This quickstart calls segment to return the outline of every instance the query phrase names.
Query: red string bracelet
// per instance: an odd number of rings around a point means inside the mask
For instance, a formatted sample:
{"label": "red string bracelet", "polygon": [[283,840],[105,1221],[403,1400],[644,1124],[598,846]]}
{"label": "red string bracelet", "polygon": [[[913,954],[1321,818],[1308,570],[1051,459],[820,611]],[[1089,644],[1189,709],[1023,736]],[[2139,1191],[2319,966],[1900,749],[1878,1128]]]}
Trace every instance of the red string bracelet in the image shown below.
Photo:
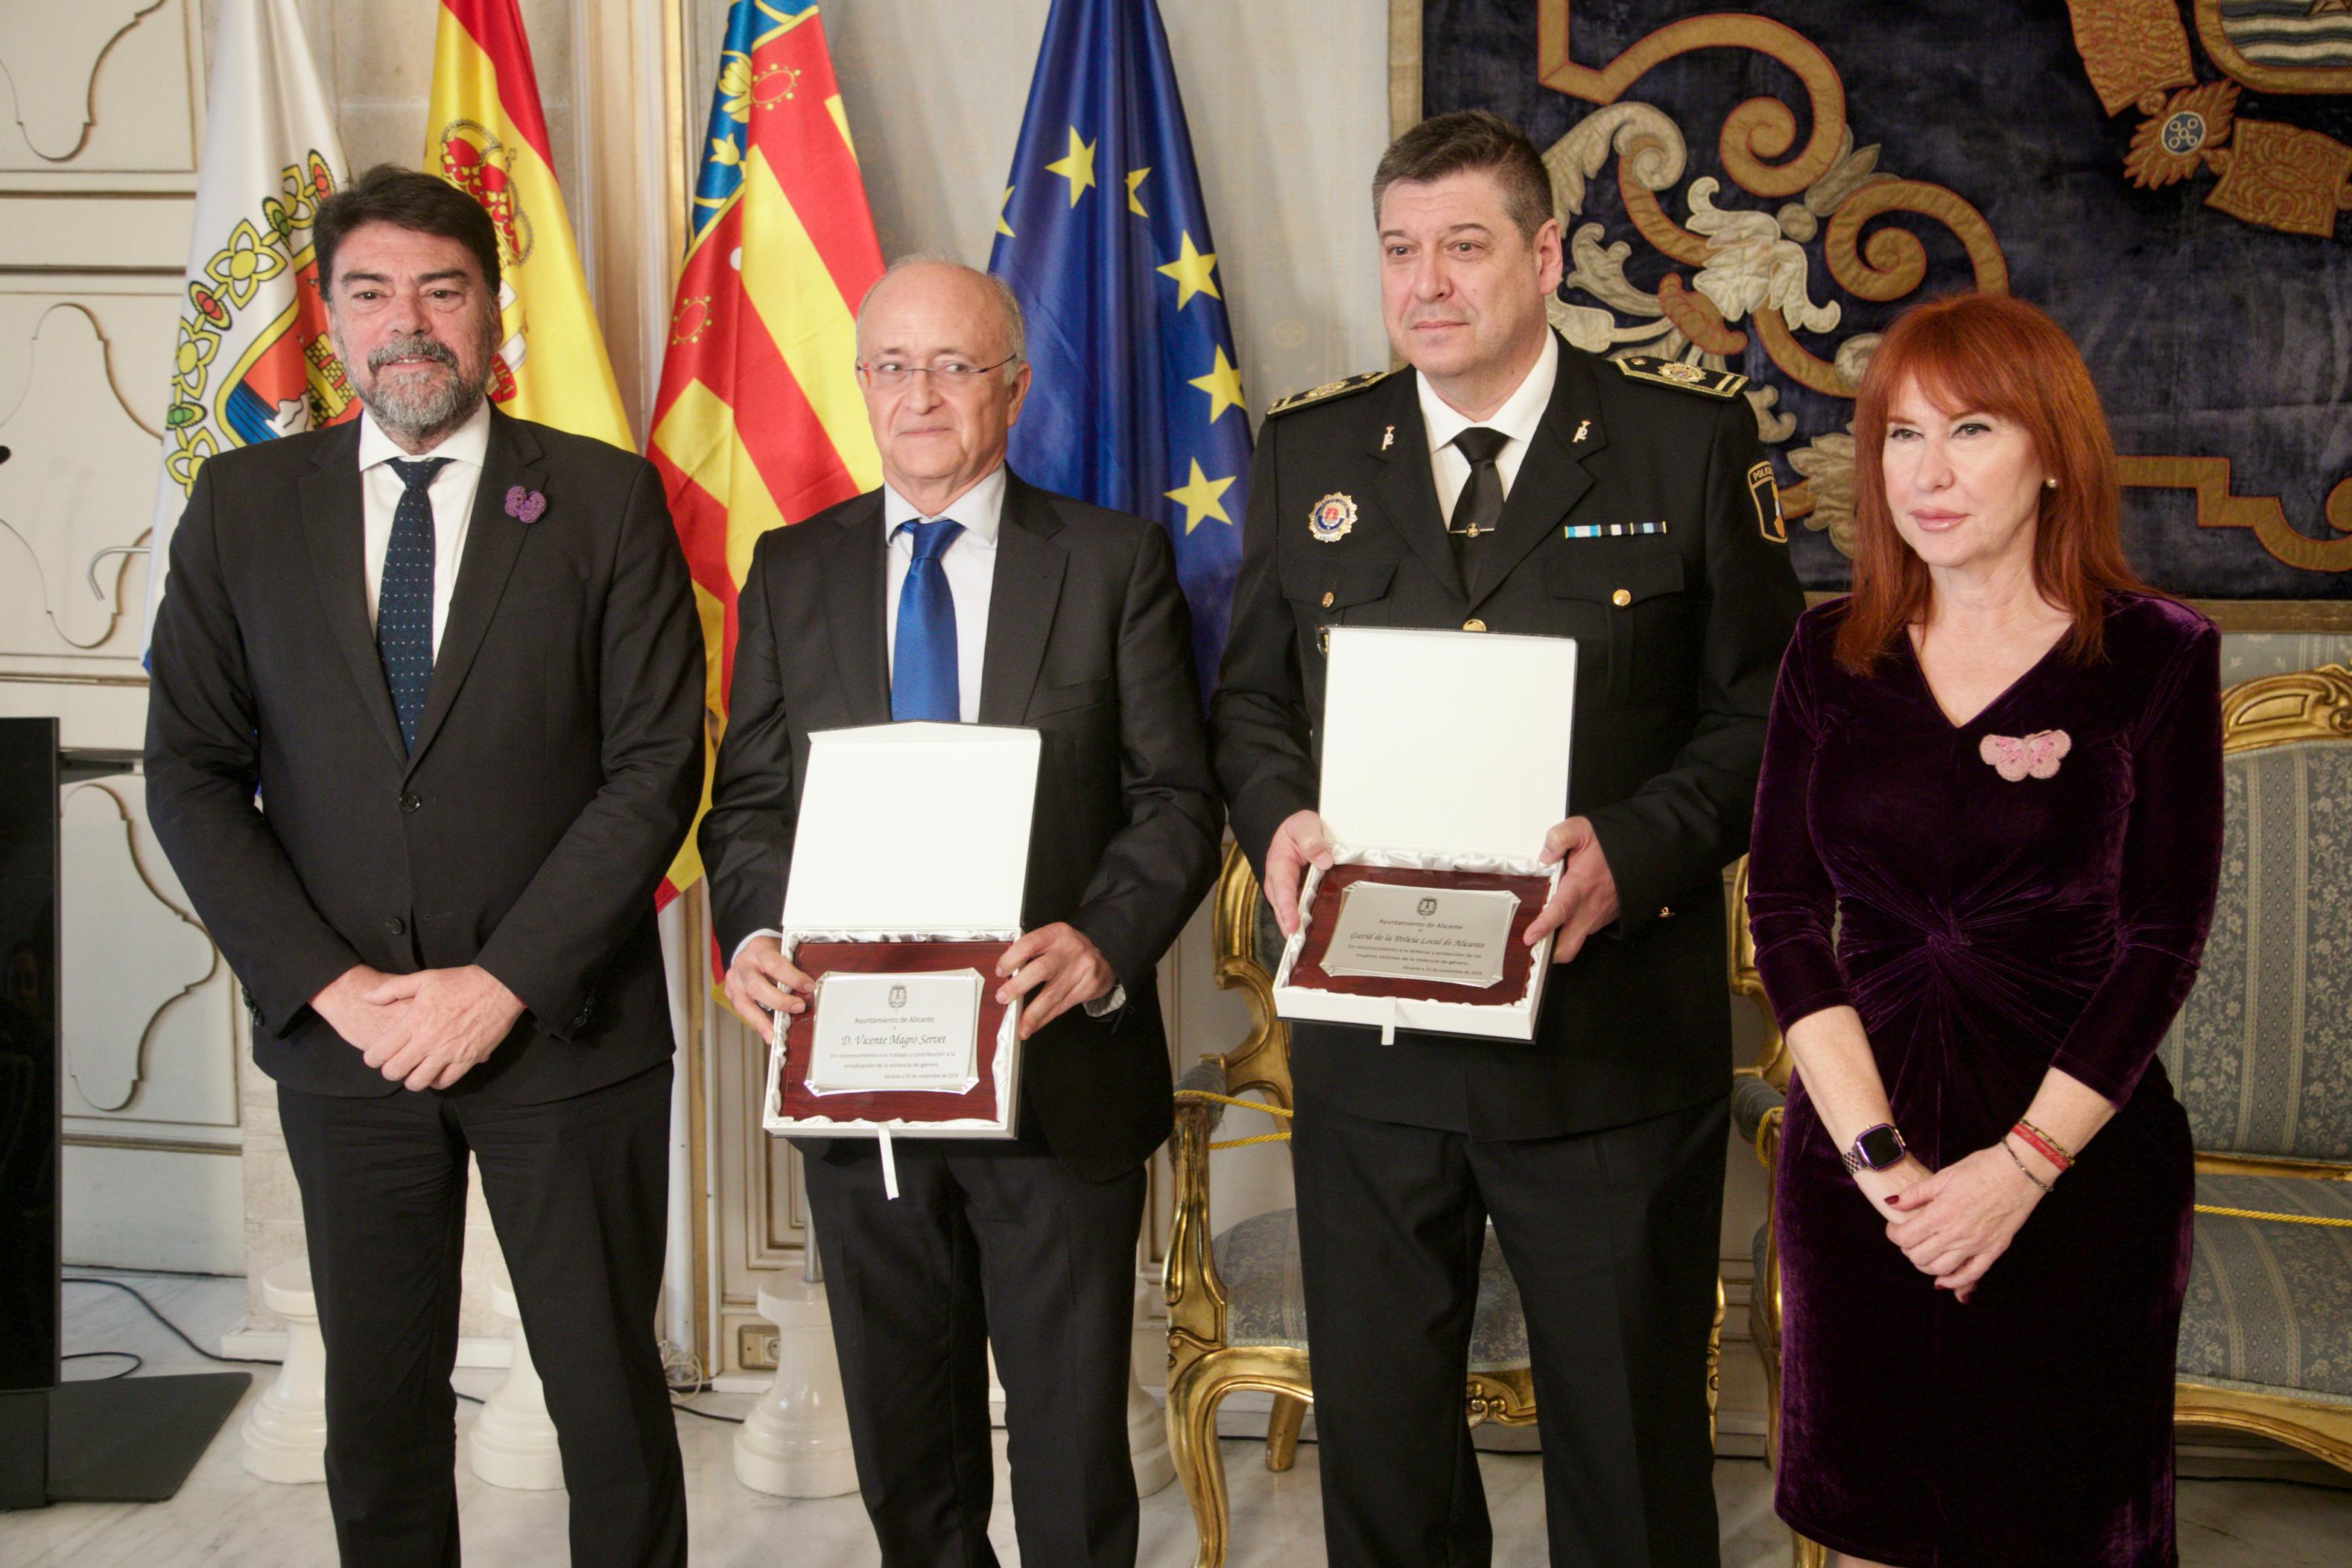
{"label": "red string bracelet", "polygon": [[2073,1160],[2055,1142],[2021,1117],[2011,1130],[2011,1134],[2042,1156],[2062,1175],[2071,1167]]}

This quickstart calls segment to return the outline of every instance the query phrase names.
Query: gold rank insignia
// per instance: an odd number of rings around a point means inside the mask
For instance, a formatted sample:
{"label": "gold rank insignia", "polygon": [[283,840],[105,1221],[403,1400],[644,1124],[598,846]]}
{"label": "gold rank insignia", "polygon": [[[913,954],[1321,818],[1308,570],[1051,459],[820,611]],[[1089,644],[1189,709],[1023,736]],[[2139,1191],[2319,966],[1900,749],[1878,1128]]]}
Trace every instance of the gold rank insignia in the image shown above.
{"label": "gold rank insignia", "polygon": [[1645,356],[1628,356],[1612,361],[1626,377],[1728,399],[1747,385],[1749,378],[1741,373],[1727,371],[1717,371],[1682,361]]}
{"label": "gold rank insignia", "polygon": [[1336,542],[1350,532],[1358,515],[1357,504],[1345,493],[1331,493],[1318,501],[1311,511],[1308,524],[1311,536],[1319,542]]}
{"label": "gold rank insignia", "polygon": [[1788,535],[1773,471],[1769,461],[1759,461],[1748,473],[1748,483],[1760,533],[1768,541],[1783,545],[1788,544]]}
{"label": "gold rank insignia", "polygon": [[1269,417],[1368,387],[1384,379],[1391,371],[1378,371],[1360,374],[1328,382],[1280,399],[1266,411]]}

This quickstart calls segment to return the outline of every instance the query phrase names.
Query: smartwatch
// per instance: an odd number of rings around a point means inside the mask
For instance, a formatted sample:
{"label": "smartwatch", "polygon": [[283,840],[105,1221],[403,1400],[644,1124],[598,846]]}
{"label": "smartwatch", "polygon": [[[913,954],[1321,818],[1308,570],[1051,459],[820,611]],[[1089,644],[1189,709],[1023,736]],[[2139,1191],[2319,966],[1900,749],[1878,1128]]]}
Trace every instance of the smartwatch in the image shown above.
{"label": "smartwatch", "polygon": [[1863,1170],[1882,1171],[1899,1162],[1908,1154],[1907,1146],[1899,1131],[1891,1124],[1880,1124],[1864,1130],[1840,1157],[1849,1172],[1858,1173]]}

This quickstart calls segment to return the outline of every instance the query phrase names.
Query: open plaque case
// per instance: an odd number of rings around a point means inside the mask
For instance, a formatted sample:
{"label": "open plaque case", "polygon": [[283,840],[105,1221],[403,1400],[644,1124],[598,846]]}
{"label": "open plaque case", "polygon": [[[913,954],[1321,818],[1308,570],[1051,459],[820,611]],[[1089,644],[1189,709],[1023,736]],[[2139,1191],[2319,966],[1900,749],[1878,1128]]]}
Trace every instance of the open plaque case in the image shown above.
{"label": "open plaque case", "polygon": [[1301,891],[1301,925],[1286,943],[1275,978],[1275,1004],[1283,1018],[1375,1025],[1390,1041],[1399,1029],[1530,1039],[1550,959],[1549,939],[1529,950],[1524,935],[1556,885],[1559,873],[1538,859],[1547,831],[1566,817],[1577,652],[1573,640],[1439,631],[1334,626],[1330,632],[1318,806],[1336,862],[1328,873],[1310,866]]}
{"label": "open plaque case", "polygon": [[815,1000],[772,1040],[762,1120],[767,1131],[802,1136],[919,1135],[1011,1139],[1018,1131],[1020,1048],[1017,1010],[995,1004],[995,962],[1018,936],[1041,746],[1034,730],[936,723],[904,723],[813,734],[781,928],[784,954],[818,982]]}

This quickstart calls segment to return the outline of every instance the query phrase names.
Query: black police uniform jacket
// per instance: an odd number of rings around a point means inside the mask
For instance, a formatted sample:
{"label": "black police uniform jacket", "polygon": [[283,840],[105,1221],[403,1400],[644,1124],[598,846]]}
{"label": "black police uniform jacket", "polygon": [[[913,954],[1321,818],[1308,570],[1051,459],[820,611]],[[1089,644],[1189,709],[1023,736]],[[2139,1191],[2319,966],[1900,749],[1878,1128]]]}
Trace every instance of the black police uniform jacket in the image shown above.
{"label": "black police uniform jacket", "polygon": [[[1571,637],[1580,643],[1570,786],[1560,814],[1589,817],[1615,880],[1621,915],[1549,978],[1533,1041],[1402,1030],[1389,1048],[1367,1027],[1300,1021],[1292,1025],[1292,1066],[1298,1092],[1370,1118],[1503,1138],[1543,1137],[1602,1128],[1694,1106],[1728,1092],[1730,1061],[1722,871],[1745,850],[1772,684],[1803,600],[1788,559],[1785,527],[1740,376],[1644,360],[1613,362],[1562,345],[1554,392],[1510,489],[1497,533],[1476,543],[1475,585],[1465,591],[1444,528],[1412,371],[1363,377],[1279,403],[1264,423],[1253,465],[1243,562],[1211,731],[1236,840],[1262,875],[1270,836],[1291,813],[1317,806],[1328,627],[1382,625]],[[1333,496],[1353,504],[1354,522],[1336,537],[1310,525],[1319,503]],[[1398,758],[1410,765],[1413,715],[1397,710]]]}

